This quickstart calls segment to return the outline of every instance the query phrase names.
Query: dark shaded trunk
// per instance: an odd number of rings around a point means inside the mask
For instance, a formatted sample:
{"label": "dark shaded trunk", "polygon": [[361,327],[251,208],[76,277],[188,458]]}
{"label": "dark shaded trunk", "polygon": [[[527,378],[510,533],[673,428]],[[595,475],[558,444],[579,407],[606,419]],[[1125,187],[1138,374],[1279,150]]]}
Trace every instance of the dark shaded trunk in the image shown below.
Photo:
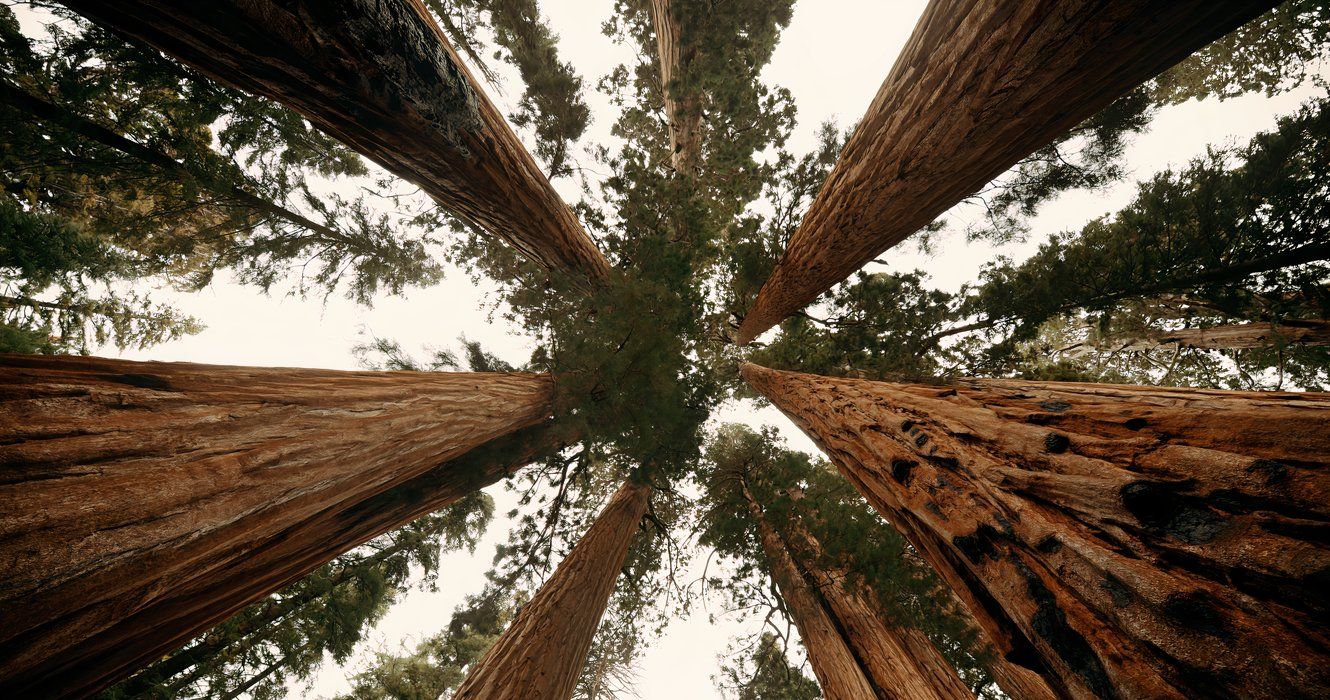
{"label": "dark shaded trunk", "polygon": [[970,380],[942,387],[838,379],[771,370],[749,364],[743,375],[820,445],[844,474],[953,586],[1010,661],[1043,673],[1059,694],[1077,697],[1312,697],[1330,688],[1330,608],[1324,593],[1330,572],[1330,395],[1248,392],[1006,380]]}
{"label": "dark shaded trunk", "polygon": [[258,0],[216,0],[208,2],[177,2],[170,0],[67,0],[64,5],[124,35],[148,44],[228,84],[286,105],[389,171],[416,184],[448,209],[550,268],[600,280],[608,273],[608,263],[460,60],[420,0],[345,0],[337,2]]}
{"label": "dark shaded trunk", "polygon": [[747,343],[946,211],[1025,157],[1054,140],[1125,93],[1277,3],[1273,0],[1121,0],[1111,3],[1088,0],[932,0],[854,134],[737,332],[736,343]]}
{"label": "dark shaded trunk", "polygon": [[[476,447],[546,420],[553,410],[553,384],[547,376],[527,374],[351,372],[136,362],[69,356],[0,356],[0,571],[0,689],[10,696],[75,696],[92,693],[156,659],[246,606],[299,578],[337,555],[498,479],[512,463]],[[493,444],[507,455],[531,454],[546,438],[525,431]]]}
{"label": "dark shaded trunk", "polygon": [[536,594],[521,610],[503,635],[475,666],[453,696],[454,700],[524,700],[535,697],[544,700],[567,700],[572,697],[597,629],[623,565],[630,544],[647,510],[651,490],[649,486],[627,483],[619,489],[576,545]]}

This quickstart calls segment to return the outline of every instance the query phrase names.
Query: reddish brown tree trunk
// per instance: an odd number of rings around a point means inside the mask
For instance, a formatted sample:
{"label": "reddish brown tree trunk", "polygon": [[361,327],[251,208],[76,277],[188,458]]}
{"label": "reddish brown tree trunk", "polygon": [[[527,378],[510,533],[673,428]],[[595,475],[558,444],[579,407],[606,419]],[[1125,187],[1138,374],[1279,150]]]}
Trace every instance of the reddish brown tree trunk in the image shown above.
{"label": "reddish brown tree trunk", "polygon": [[569,700],[574,691],[596,631],[626,557],[629,545],[648,507],[651,487],[627,482],[616,493],[586,533],[531,600],[523,606],[515,620],[475,667],[453,696],[454,700],[542,699]]}
{"label": "reddish brown tree trunk", "polygon": [[771,576],[779,589],[786,607],[798,630],[815,675],[827,700],[855,700],[878,697],[861,663],[846,641],[835,619],[797,566],[786,545],[772,525],[765,520],[762,508],[745,484],[744,493],[750,514],[756,524]]}
{"label": "reddish brown tree trunk", "polygon": [[1247,392],[1004,380],[971,380],[947,387],[836,379],[744,366],[744,376],[820,444],[845,475],[954,587],[1011,661],[1042,672],[1060,695],[1079,697],[1305,697],[1322,695],[1330,685],[1330,633],[1327,629],[1330,509],[1330,395]]}
{"label": "reddish brown tree trunk", "polygon": [[1120,0],[1110,3],[1086,0],[932,0],[874,100],[737,333],[736,342],[747,343],[937,217],[1026,156],[1049,143],[1129,90],[1277,3],[1272,0]]}
{"label": "reddish brown tree trunk", "polygon": [[1223,350],[1254,349],[1293,346],[1330,346],[1330,321],[1315,319],[1300,320],[1291,319],[1280,323],[1258,322],[1156,332],[1140,337],[1114,337],[1083,341],[1058,350],[1063,353],[1082,354],[1093,349],[1146,350],[1171,345],[1185,348]]}
{"label": "reddish brown tree trunk", "polygon": [[549,267],[599,279],[608,272],[608,263],[460,60],[420,0],[341,0],[337,2],[257,0],[215,0],[208,2],[177,2],[170,0],[66,0],[70,8],[133,39],[140,40],[232,86],[279,101],[393,173],[417,185],[456,214],[514,245],[529,257]]}
{"label": "reddish brown tree trunk", "polygon": [[695,175],[700,166],[702,113],[699,95],[693,90],[685,90],[686,71],[697,51],[696,46],[683,44],[681,25],[669,0],[650,0],[650,13],[657,44],[664,104],[671,142],[671,163],[674,170],[681,175]]}
{"label": "reddish brown tree trunk", "polygon": [[853,582],[845,571],[826,570],[819,563],[823,551],[820,543],[797,520],[786,524],[797,544],[790,551],[841,630],[846,643],[859,661],[877,697],[895,700],[940,700],[974,698],[973,694],[925,634],[919,630],[893,624],[877,604],[871,591]]}
{"label": "reddish brown tree trunk", "polygon": [[[76,696],[93,692],[183,644],[187,639],[350,548],[498,478],[464,458],[470,449],[545,420],[552,412],[552,382],[543,375],[344,372],[136,362],[85,357],[3,356],[0,362],[0,536],[0,693],[15,696]],[[519,433],[509,448],[514,455],[527,451],[527,433]]]}

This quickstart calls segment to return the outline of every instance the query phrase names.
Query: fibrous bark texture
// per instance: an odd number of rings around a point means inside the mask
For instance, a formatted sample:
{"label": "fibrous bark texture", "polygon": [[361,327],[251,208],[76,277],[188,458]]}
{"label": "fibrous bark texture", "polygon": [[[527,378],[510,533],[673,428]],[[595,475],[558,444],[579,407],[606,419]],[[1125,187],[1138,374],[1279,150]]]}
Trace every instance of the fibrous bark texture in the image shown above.
{"label": "fibrous bark texture", "polygon": [[551,268],[599,279],[608,272],[608,263],[463,64],[420,0],[342,0],[338,2],[267,0],[217,0],[209,2],[175,2],[171,0],[67,0],[66,6],[126,36],[146,43],[232,86],[279,101],[396,175],[415,183],[454,213],[514,245],[527,256]]}
{"label": "fibrous bark texture", "polygon": [[629,546],[648,507],[651,487],[627,482],[615,494],[585,534],[531,600],[525,604],[504,634],[477,664],[453,696],[454,700],[525,700],[531,698],[566,700],[572,697],[596,631],[626,557]]}
{"label": "fibrous bark texture", "polygon": [[1155,332],[1147,336],[1129,337],[1114,337],[1082,342],[1059,349],[1062,353],[1083,354],[1095,349],[1132,350],[1147,350],[1164,346],[1175,345],[1182,348],[1228,350],[1271,348],[1291,346],[1330,346],[1330,321],[1315,319],[1302,320],[1290,319],[1277,324],[1259,322]]}
{"label": "fibrous bark texture", "polygon": [[783,540],[772,525],[765,520],[762,507],[745,485],[744,492],[750,514],[756,525],[771,577],[775,581],[787,609],[797,628],[824,696],[828,700],[855,700],[878,697],[859,660],[847,643],[836,621],[809,581],[805,579]]}
{"label": "fibrous bark texture", "polygon": [[1330,395],[1248,392],[1006,380],[968,380],[952,386],[903,385],[812,376],[745,365],[743,375],[821,446],[846,476],[944,577],[1010,660],[1044,674],[1059,695],[1075,697],[1314,697],[1330,689],[1330,602],[1324,592],[1330,579],[1330,475]]}
{"label": "fibrous bark texture", "polygon": [[[0,693],[12,697],[85,696],[182,645],[187,639],[352,547],[500,478],[505,468],[466,460],[471,449],[546,420],[553,410],[553,386],[548,376],[528,374],[346,372],[137,362],[86,357],[0,356],[0,647]],[[534,448],[518,440],[505,453],[513,457]]]}
{"label": "fibrous bark texture", "polygon": [[1165,3],[1141,0],[932,0],[854,134],[737,332],[736,343],[747,343],[937,217],[1032,152],[1049,143],[1126,92],[1275,4],[1274,0],[1177,0]]}
{"label": "fibrous bark texture", "polygon": [[657,44],[665,111],[670,134],[672,167],[677,173],[690,176],[696,174],[700,164],[702,134],[701,129],[702,113],[699,95],[694,91],[684,90],[682,85],[687,67],[696,53],[696,47],[684,44],[679,18],[674,15],[671,0],[650,0],[650,13]]}
{"label": "fibrous bark texture", "polygon": [[829,569],[824,566],[821,543],[798,521],[786,523],[786,529],[796,544],[789,548],[801,574],[811,586],[862,670],[876,697],[891,700],[959,700],[974,697],[954,669],[922,631],[893,623],[880,607],[871,592],[844,570]]}

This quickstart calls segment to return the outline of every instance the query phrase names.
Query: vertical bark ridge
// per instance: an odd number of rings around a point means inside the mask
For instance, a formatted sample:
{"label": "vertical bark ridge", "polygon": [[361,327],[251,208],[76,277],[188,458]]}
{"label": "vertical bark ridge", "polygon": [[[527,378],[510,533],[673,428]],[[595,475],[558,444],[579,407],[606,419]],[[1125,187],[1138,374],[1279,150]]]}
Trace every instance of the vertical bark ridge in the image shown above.
{"label": "vertical bark ridge", "polygon": [[164,0],[68,0],[63,4],[119,33],[152,46],[225,83],[282,103],[394,174],[416,184],[445,207],[548,267],[597,280],[609,273],[607,261],[460,59],[420,0],[346,0],[339,2],[256,0],[219,0],[199,3]]}
{"label": "vertical bark ridge", "polygon": [[762,507],[745,484],[742,488],[749,512],[758,530],[759,537],[772,577],[799,632],[815,675],[827,700],[858,700],[881,697],[870,682],[860,661],[847,643],[843,632],[817,592],[804,577],[784,542],[773,526],[765,520]]}
{"label": "vertical bark ridge", "polygon": [[617,491],[592,525],[531,600],[523,606],[514,621],[484,657],[477,663],[453,697],[457,700],[484,700],[541,698],[551,700],[568,700],[573,694],[596,631],[626,557],[629,546],[648,507],[651,490],[648,486],[627,482]]}
{"label": "vertical bark ridge", "polygon": [[1330,552],[1324,534],[1330,526],[1330,395],[1246,392],[1006,380],[969,380],[947,388],[846,380],[771,370],[749,364],[743,376],[813,438],[881,514],[901,531],[975,610],[978,620],[1007,638],[1008,660],[1045,672],[1059,695],[1100,697],[1313,696],[1330,686],[1330,637],[1324,588],[1330,574]]}
{"label": "vertical bark ridge", "polygon": [[932,0],[913,33],[739,329],[735,342],[746,344],[1017,163],[1126,92],[1277,3],[1272,0],[1177,0],[1167,3],[1133,0],[1106,3],[1093,0]]}
{"label": "vertical bark ridge", "polygon": [[12,694],[79,695],[109,684],[351,547],[497,479],[492,465],[464,461],[469,450],[546,420],[553,410],[553,385],[548,376],[529,374],[359,372],[138,362],[69,356],[1,356],[0,361],[0,571],[0,688]]}

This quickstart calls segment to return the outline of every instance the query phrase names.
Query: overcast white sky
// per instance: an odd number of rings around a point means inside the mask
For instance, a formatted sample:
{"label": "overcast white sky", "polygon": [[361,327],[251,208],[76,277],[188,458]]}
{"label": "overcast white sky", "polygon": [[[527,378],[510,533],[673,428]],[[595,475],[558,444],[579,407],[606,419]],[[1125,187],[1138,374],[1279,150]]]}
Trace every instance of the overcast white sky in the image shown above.
{"label": "overcast white sky", "polygon": [[[462,272],[454,271],[436,288],[409,291],[405,298],[380,298],[370,310],[336,298],[306,301],[278,295],[264,297],[252,288],[229,284],[223,275],[211,288],[193,295],[163,293],[158,297],[207,322],[201,334],[139,352],[117,353],[114,348],[102,348],[99,354],[132,358],[250,365],[355,368],[349,351],[362,329],[399,341],[410,351],[425,345],[450,346],[462,333],[516,364],[527,360],[531,345],[502,325],[488,323],[482,302],[489,288],[474,286]],[[812,148],[816,126],[830,118],[845,126],[859,119],[909,34],[925,3],[921,0],[802,0],[765,76],[769,82],[789,88],[797,100],[800,124],[790,146],[799,153]],[[1202,152],[1207,145],[1240,142],[1273,124],[1275,115],[1288,113],[1313,94],[1310,89],[1274,98],[1248,97],[1223,103],[1191,103],[1166,110],[1130,149],[1129,162],[1135,175],[1143,177]],[[637,689],[644,699],[706,698],[719,696],[710,679],[717,667],[717,659],[733,636],[754,631],[757,621],[711,623],[701,614],[674,624],[661,640],[648,644]],[[400,649],[443,628],[463,595],[480,590],[496,542],[504,538],[509,523],[500,515],[475,555],[456,554],[443,559],[440,591],[408,593],[379,624],[364,648]],[[599,29],[612,10],[612,0],[543,0],[541,8],[561,38],[563,58],[574,63],[590,88],[618,63],[633,60],[633,49],[612,44]],[[895,269],[925,268],[939,286],[950,290],[975,277],[978,268],[996,253],[992,248],[948,240],[933,258],[922,256],[908,243],[885,256]],[[1133,190],[1129,182],[1103,192],[1071,194],[1054,203],[1038,218],[1035,237],[1081,224],[1128,202]],[[814,452],[814,446],[773,409],[754,411],[748,406],[726,406],[720,413],[723,419],[778,426],[796,448]],[[347,669],[327,663],[309,688],[293,686],[291,696],[328,696],[347,689]],[[595,118],[585,143],[604,143],[616,116],[607,99],[590,89],[587,96]],[[505,94],[494,96],[501,107],[510,107],[522,88],[511,82]],[[503,514],[512,501],[498,485],[491,489]],[[1020,257],[1033,247],[1007,247],[1003,252]],[[569,182],[560,186],[569,199],[578,196]],[[366,659],[364,653],[349,665],[352,671]]]}

